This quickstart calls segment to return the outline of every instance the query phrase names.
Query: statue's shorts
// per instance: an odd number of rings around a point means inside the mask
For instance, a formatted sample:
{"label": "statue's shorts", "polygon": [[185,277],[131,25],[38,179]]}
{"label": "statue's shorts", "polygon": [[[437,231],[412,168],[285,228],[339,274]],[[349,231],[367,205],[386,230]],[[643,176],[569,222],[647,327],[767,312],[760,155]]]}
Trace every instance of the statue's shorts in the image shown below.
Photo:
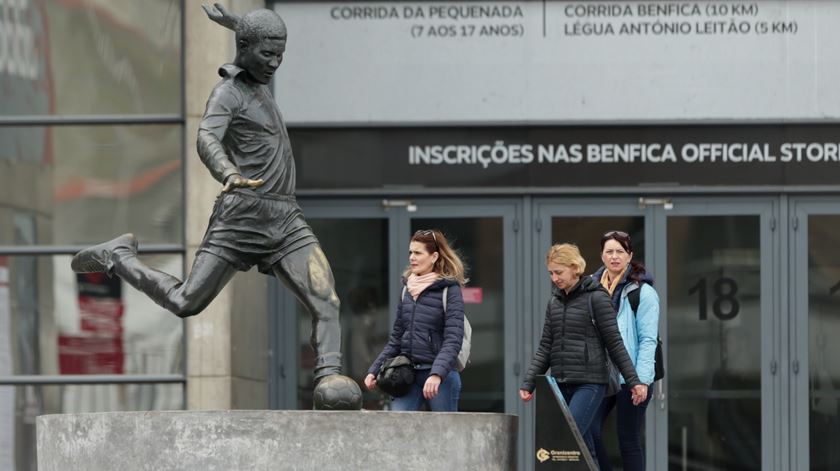
{"label": "statue's shorts", "polygon": [[227,193],[222,193],[217,197],[206,233],[198,252],[209,252],[227,261],[239,270],[246,271],[256,264],[260,272],[271,274],[273,266],[285,256],[308,245],[318,242],[311,229],[306,222],[294,196],[265,194],[261,194],[245,189],[236,189]]}

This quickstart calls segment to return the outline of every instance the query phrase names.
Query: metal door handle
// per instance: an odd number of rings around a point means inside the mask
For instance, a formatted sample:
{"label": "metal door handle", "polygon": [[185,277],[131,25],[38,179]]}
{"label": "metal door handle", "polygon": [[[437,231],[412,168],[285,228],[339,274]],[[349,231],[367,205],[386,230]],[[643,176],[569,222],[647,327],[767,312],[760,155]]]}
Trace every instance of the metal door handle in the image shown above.
{"label": "metal door handle", "polygon": [[658,381],[656,381],[656,397],[660,410],[665,410],[665,393],[663,383],[665,379],[661,379]]}

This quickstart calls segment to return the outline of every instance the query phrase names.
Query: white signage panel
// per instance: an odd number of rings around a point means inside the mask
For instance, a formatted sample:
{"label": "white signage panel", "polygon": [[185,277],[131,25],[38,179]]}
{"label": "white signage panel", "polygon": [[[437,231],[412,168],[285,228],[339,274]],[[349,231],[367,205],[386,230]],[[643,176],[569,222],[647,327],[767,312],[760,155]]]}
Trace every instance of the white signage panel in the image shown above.
{"label": "white signage panel", "polygon": [[840,115],[840,57],[833,46],[840,43],[840,2],[804,1],[637,2],[559,1],[395,2],[280,2],[275,7],[287,23],[289,34],[286,56],[275,81],[275,94],[289,124],[369,123],[525,123],[768,120],[836,120]]}

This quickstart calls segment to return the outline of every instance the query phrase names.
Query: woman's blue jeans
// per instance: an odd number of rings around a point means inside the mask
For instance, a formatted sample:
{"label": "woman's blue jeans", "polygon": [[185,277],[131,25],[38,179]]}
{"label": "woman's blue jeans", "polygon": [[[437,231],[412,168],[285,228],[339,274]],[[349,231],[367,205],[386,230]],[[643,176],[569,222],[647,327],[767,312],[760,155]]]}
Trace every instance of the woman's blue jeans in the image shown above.
{"label": "woman's blue jeans", "polygon": [[576,384],[558,383],[558,386],[566,402],[580,432],[594,460],[595,454],[595,450],[590,428],[593,423],[604,396],[606,385],[592,383]]}
{"label": "woman's blue jeans", "polygon": [[427,401],[423,396],[423,387],[432,370],[430,369],[419,369],[415,371],[415,381],[410,390],[406,395],[393,399],[391,407],[393,411],[417,411],[422,410],[424,403],[428,405],[429,410],[437,412],[457,412],[461,389],[462,385],[460,375],[457,371],[450,371],[446,378],[440,383],[438,394],[432,399]]}
{"label": "woman's blue jeans", "polygon": [[646,400],[637,406],[633,406],[631,392],[627,385],[623,384],[620,391],[614,396],[604,398],[598,410],[598,415],[594,421],[591,430],[599,465],[601,471],[612,471],[608,453],[602,439],[602,425],[613,408],[617,406],[617,432],[624,471],[645,471],[645,455],[642,443],[642,432],[645,419],[645,412],[652,395],[650,390]]}

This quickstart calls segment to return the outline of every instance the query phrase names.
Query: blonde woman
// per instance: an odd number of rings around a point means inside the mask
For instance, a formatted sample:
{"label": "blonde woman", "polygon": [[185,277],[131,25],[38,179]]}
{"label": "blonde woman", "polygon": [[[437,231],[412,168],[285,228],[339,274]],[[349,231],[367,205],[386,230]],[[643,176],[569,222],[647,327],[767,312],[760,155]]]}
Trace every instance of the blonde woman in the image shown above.
{"label": "blonde woman", "polygon": [[579,430],[583,436],[593,457],[595,456],[590,427],[603,398],[608,377],[607,354],[620,371],[633,393],[634,404],[641,402],[647,395],[647,386],[640,382],[632,362],[625,349],[616,321],[616,314],[607,291],[596,280],[583,275],[586,265],[576,245],[568,244],[558,244],[551,247],[546,258],[547,269],[553,285],[552,294],[547,307],[543,331],[539,345],[519,391],[520,398],[526,402],[532,400],[535,387],[535,377],[546,372],[550,367]]}
{"label": "blonde woman", "polygon": [[[461,289],[466,282],[463,264],[440,230],[418,230],[411,238],[409,252],[409,265],[403,276],[404,286],[395,321],[387,344],[369,369],[364,381],[366,387],[371,390],[376,387],[376,376],[385,359],[404,354],[413,362],[415,370],[415,381],[408,393],[400,397],[393,398],[392,411],[419,411],[426,403],[431,411],[457,411],[461,388],[461,379],[455,364],[462,344],[464,332],[464,306]],[[444,287],[447,293],[446,310],[443,301]]]}

